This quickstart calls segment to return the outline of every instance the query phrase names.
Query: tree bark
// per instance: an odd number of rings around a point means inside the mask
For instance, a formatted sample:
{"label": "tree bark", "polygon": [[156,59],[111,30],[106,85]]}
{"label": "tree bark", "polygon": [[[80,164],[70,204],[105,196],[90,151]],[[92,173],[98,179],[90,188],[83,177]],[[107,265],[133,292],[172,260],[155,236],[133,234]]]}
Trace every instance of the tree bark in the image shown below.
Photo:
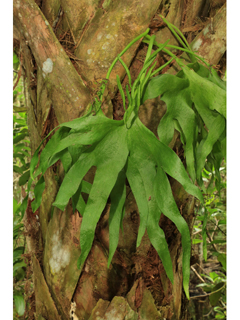
{"label": "tree bark", "polygon": [[[136,249],[136,241],[139,222],[138,209],[131,190],[127,189],[126,212],[123,223],[124,235],[120,232],[119,244],[109,269],[107,268],[108,252],[108,223],[109,205],[107,205],[98,224],[92,249],[83,268],[77,270],[77,260],[80,254],[80,245],[79,236],[82,219],[77,212],[73,212],[70,203],[64,212],[55,208],[52,214],[51,209],[62,178],[62,170],[61,166],[49,169],[45,174],[46,185],[39,211],[40,227],[36,222],[29,203],[25,216],[25,222],[32,220],[32,231],[28,237],[29,250],[31,254],[36,304],[35,319],[70,319],[71,301],[76,302],[76,307],[72,307],[78,319],[148,319],[187,320],[187,301],[182,288],[181,251],[181,238],[176,228],[165,217],[161,218],[160,223],[166,234],[174,267],[174,286],[170,283],[157,254],[151,245],[147,235],[144,235],[141,245]],[[89,106],[98,86],[95,82],[106,77],[107,70],[114,59],[130,41],[146,30],[153,21],[160,19],[156,13],[164,14],[168,20],[180,28],[193,28],[191,34],[196,35],[194,29],[195,19],[203,8],[204,1],[195,1],[129,0],[125,1],[101,0],[82,1],[72,0],[45,0],[41,1],[27,0],[14,0],[13,6],[14,20],[14,38],[20,42],[19,54],[23,55],[23,66],[27,83],[27,102],[28,122],[32,151],[33,153],[41,141],[56,125],[82,116]],[[198,34],[191,46],[212,64],[217,64],[226,50],[226,7],[224,4],[213,19],[202,23],[203,31]],[[140,120],[155,133],[158,124],[166,109],[163,103],[158,98],[146,102],[140,109]],[[176,181],[171,181],[173,193],[181,212],[191,228],[194,217],[194,199],[188,195]],[[105,101],[102,108],[107,117],[113,117],[113,107],[111,98],[116,94],[116,74],[124,81],[125,70],[118,62],[111,75]],[[139,47],[139,41],[122,58],[130,69],[132,76],[141,68],[140,56],[146,55],[146,47]],[[164,43],[169,37],[173,45],[177,43],[167,28],[162,28],[156,33],[158,41]],[[90,182],[94,175],[93,169],[86,177]],[[173,66],[167,73],[175,73],[177,68]],[[176,136],[172,146],[179,143]]]}

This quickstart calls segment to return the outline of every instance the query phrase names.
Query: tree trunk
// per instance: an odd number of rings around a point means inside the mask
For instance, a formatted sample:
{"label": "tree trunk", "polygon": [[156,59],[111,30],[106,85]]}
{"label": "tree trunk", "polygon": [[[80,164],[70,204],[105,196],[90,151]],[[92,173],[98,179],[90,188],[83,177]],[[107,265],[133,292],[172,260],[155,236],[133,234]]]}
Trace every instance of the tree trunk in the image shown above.
{"label": "tree trunk", "polygon": [[[27,84],[27,103],[28,121],[32,152],[34,152],[43,138],[57,125],[83,115],[90,104],[98,88],[98,80],[106,77],[107,70],[114,59],[126,45],[150,26],[158,41],[164,43],[168,38],[172,44],[177,43],[168,29],[163,26],[157,13],[163,14],[167,19],[185,32],[190,42],[197,35],[191,46],[212,64],[217,64],[226,51],[226,6],[223,1],[146,0],[80,0],[14,0],[14,38],[17,44],[16,49],[23,58],[23,67]],[[56,208],[51,212],[53,203],[63,175],[61,165],[56,165],[45,173],[46,186],[38,213],[40,226],[33,215],[29,201],[25,216],[25,227],[28,232],[28,247],[31,257],[34,280],[35,300],[35,319],[69,319],[71,309],[78,319],[172,319],[179,320],[188,318],[187,311],[188,302],[182,288],[181,251],[181,237],[174,225],[167,218],[162,217],[160,223],[165,232],[174,266],[174,285],[172,286],[166,275],[161,262],[146,233],[140,246],[136,249],[136,241],[139,222],[138,209],[131,190],[127,190],[126,211],[123,223],[124,234],[120,233],[119,244],[109,269],[107,268],[108,252],[108,216],[110,204],[106,206],[97,227],[94,243],[83,269],[77,270],[77,260],[80,254],[79,233],[82,219],[77,211],[73,212],[70,203],[64,212]],[[102,109],[107,116],[117,119],[122,115],[116,91],[116,75],[118,74],[124,83],[125,71],[121,64],[117,63],[111,74],[106,96]],[[157,98],[145,103],[140,109],[140,118],[145,125],[155,133],[158,124],[165,111],[165,105]],[[188,195],[176,181],[171,181],[173,193],[180,210],[191,228],[194,217],[194,199]],[[122,58],[130,69],[133,81],[142,65],[141,61],[146,53],[146,47],[137,42]],[[170,145],[179,151],[181,147],[177,135]],[[94,175],[93,168],[85,178],[92,182]],[[175,73],[177,67],[173,66],[167,73]],[[76,305],[71,308],[71,301],[75,301]],[[204,19],[199,19],[204,13]],[[159,57],[160,64],[163,57]]]}

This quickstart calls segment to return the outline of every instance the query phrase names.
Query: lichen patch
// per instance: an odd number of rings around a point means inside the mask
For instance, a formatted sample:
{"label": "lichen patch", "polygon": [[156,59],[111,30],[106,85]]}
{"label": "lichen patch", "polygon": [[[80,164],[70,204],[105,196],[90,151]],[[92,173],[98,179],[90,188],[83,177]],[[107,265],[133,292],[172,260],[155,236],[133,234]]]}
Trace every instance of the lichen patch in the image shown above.
{"label": "lichen patch", "polygon": [[200,37],[193,45],[192,50],[194,51],[198,51],[203,41]]}
{"label": "lichen patch", "polygon": [[70,262],[70,253],[67,248],[62,245],[62,241],[59,236],[59,231],[57,231],[56,234],[53,235],[52,240],[52,254],[50,259],[49,262],[52,274],[58,273],[61,269],[66,267]]}
{"label": "lichen patch", "polygon": [[53,62],[50,58],[46,58],[48,59],[43,63],[43,66],[42,71],[46,74],[51,73],[53,69]]}

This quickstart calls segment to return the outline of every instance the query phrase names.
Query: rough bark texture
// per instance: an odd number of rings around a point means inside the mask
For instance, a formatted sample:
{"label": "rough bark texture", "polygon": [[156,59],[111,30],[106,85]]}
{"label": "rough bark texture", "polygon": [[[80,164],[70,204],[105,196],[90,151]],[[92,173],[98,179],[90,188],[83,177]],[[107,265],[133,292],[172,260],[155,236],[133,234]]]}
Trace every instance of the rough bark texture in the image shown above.
{"label": "rough bark texture", "polygon": [[[14,0],[14,38],[20,41],[20,53],[24,59],[23,65],[27,82],[27,109],[31,144],[33,153],[43,137],[58,124],[82,116],[90,103],[96,89],[95,79],[104,79],[108,68],[118,53],[122,51],[126,45],[150,25],[159,42],[164,42],[169,38],[171,44],[177,44],[176,40],[165,26],[158,24],[159,16],[155,13],[161,13],[171,22],[189,34],[185,34],[190,40],[197,36],[192,43],[192,47],[212,64],[217,64],[226,50],[226,6],[223,1],[213,0],[204,5],[205,1],[183,0],[162,1],[126,0],[117,1],[105,0],[78,1],[74,0],[43,0],[35,3],[34,0]],[[175,227],[165,217],[161,217],[160,224],[166,234],[174,267],[174,286],[170,284],[159,258],[145,233],[141,245],[136,249],[137,232],[139,223],[138,209],[131,190],[127,189],[126,212],[123,223],[124,235],[120,232],[119,244],[109,270],[107,266],[109,242],[108,225],[109,204],[105,209],[96,230],[96,235],[91,252],[82,270],[77,270],[76,263],[80,253],[79,231],[81,224],[81,218],[77,212],[73,213],[70,203],[63,213],[55,208],[51,219],[51,205],[55,198],[62,176],[60,167],[47,170],[45,176],[46,186],[39,211],[40,229],[35,222],[29,205],[25,217],[25,226],[31,220],[31,232],[28,238],[28,245],[32,258],[36,304],[35,319],[68,319],[72,300],[76,302],[75,314],[80,319],[98,320],[103,319],[141,319],[154,320],[158,319],[179,320],[187,319],[187,302],[182,289],[181,248],[181,237]],[[140,120],[155,133],[160,120],[167,109],[158,98],[146,102],[140,109]],[[191,227],[194,216],[194,199],[187,194],[177,182],[171,181],[174,195],[179,208]],[[133,79],[141,67],[147,48],[136,43],[123,57],[123,61],[129,66]],[[111,98],[116,94],[116,74],[124,81],[125,72],[119,62],[114,69],[111,75],[107,96],[103,109],[107,116],[113,117],[113,107]],[[174,65],[165,72],[176,73],[178,67]],[[179,144],[176,135],[170,146]],[[198,21],[204,12],[207,19]],[[93,179],[94,170],[88,176],[89,180]],[[164,57],[159,56],[159,64],[163,61]],[[121,111],[117,110],[114,116],[120,115]]]}

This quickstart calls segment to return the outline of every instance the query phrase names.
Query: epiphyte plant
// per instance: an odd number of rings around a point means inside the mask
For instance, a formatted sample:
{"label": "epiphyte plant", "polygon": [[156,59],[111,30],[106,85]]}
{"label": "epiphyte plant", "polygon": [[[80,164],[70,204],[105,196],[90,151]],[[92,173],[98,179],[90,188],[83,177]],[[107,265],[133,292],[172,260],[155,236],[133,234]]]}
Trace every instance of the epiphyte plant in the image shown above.
{"label": "epiphyte plant", "polygon": [[[31,203],[34,212],[39,208],[45,186],[44,175],[47,169],[61,159],[65,174],[53,205],[63,211],[71,198],[73,210],[77,209],[83,218],[80,233],[81,254],[78,260],[78,268],[83,265],[91,249],[97,224],[109,197],[111,201],[109,217],[109,266],[118,244],[119,234],[125,211],[126,187],[125,182],[127,178],[139,210],[140,222],[137,240],[138,247],[146,230],[152,244],[158,253],[169,279],[173,284],[173,270],[170,254],[164,232],[159,226],[159,220],[162,213],[176,225],[181,234],[183,255],[182,256],[183,286],[187,297],[190,298],[188,289],[190,274],[191,239],[187,223],[180,213],[174,200],[167,174],[177,180],[188,193],[203,201],[202,193],[194,183],[202,184],[201,172],[207,164],[217,177],[221,161],[224,156],[225,131],[226,93],[225,83],[219,78],[216,71],[206,62],[192,51],[182,33],[176,27],[164,20],[183,47],[172,46],[167,43],[160,44],[155,41],[155,35],[149,36],[149,29],[132,41],[115,59],[107,72],[106,79],[108,79],[115,64],[119,61],[123,66],[128,76],[129,83],[126,87],[128,107],[119,76],[117,76],[117,83],[122,99],[125,111],[123,119],[119,121],[107,118],[101,108],[106,82],[103,82],[97,95],[90,109],[85,116],[59,125],[58,129],[48,142],[38,158],[42,142],[32,157],[30,169],[29,191],[33,180],[40,176],[34,190],[35,200]],[[161,120],[158,129],[158,138],[142,124],[138,116],[139,107],[148,99],[160,96],[167,106],[167,112]],[[121,57],[133,44],[143,38],[144,43],[149,45],[142,69],[133,84],[129,70]],[[178,130],[184,147],[187,171],[178,156],[168,145],[173,136],[174,129]],[[156,75],[175,59],[182,70],[176,75],[164,74]],[[187,52],[193,62],[187,65],[166,48],[173,48]],[[156,69],[156,56],[161,50],[172,57],[167,63]],[[83,179],[87,173],[93,166],[97,167],[93,185]],[[83,198],[82,193],[89,194],[87,204]],[[206,67],[199,63],[199,59]]]}

